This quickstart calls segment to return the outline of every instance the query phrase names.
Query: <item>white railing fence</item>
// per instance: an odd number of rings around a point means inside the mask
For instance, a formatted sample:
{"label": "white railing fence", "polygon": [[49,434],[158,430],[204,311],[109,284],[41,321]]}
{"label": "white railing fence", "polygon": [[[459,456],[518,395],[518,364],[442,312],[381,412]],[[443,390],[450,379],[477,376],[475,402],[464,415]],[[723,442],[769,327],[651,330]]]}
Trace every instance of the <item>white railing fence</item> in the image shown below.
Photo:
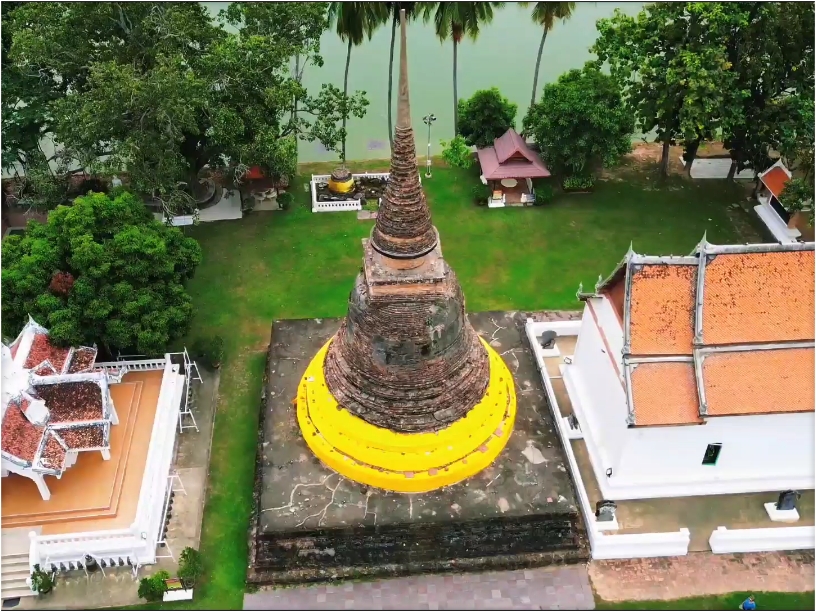
{"label": "white railing fence", "polygon": [[[362,209],[362,204],[360,199],[354,199],[330,201],[318,201],[317,190],[318,185],[327,185],[332,175],[323,174],[325,175],[311,175],[310,186],[313,212],[354,211]],[[388,180],[390,176],[389,172],[380,173],[372,172],[366,172],[352,175],[353,179],[362,178],[378,178]],[[420,173],[419,180],[421,185],[422,178]]]}

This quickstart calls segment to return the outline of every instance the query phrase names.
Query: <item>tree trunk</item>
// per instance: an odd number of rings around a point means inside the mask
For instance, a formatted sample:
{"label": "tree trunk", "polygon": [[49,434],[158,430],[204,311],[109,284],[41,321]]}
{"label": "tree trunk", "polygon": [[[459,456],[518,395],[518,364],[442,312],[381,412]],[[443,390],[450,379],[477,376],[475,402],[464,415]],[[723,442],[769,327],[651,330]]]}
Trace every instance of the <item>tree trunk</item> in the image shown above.
{"label": "tree trunk", "polygon": [[534,106],[536,99],[538,76],[539,78],[539,71],[542,54],[544,45],[547,37],[548,31],[544,29],[539,46],[536,64],[535,66],[534,79],[530,107]]}
{"label": "tree trunk", "polygon": [[[737,162],[734,158],[733,160],[732,158],[730,167],[726,178],[730,180],[733,180],[736,173],[737,167]],[[755,196],[756,190],[756,186],[755,189],[754,194]]]}
{"label": "tree trunk", "polygon": [[671,143],[667,136],[665,141],[663,142],[661,159],[660,166],[660,176],[663,178],[667,178],[669,173],[670,149]]}
{"label": "tree trunk", "polygon": [[351,52],[352,48],[352,41],[349,39],[347,53],[344,77],[344,82],[342,110],[342,132],[343,130],[341,153],[341,163],[345,166],[346,158],[346,126],[348,113],[347,102],[348,78]]}
{"label": "tree trunk", "polygon": [[455,35],[453,38],[453,89],[454,111],[454,138],[459,134],[458,129],[458,103],[457,80],[457,49],[458,47]]}
{"label": "tree trunk", "polygon": [[388,135],[391,149],[393,152],[393,128],[392,105],[393,62],[395,42],[395,34],[397,22],[397,13],[395,13],[392,20],[392,26],[390,46],[389,68],[388,79]]}
{"label": "tree trunk", "polygon": [[693,162],[696,158],[700,143],[700,139],[696,139],[685,146],[684,151],[684,159],[685,163],[684,170],[687,176],[691,179],[691,171]]}
{"label": "tree trunk", "polygon": [[[296,53],[295,60],[295,81],[300,83],[300,55]],[[291,122],[295,123],[297,116],[297,96],[293,101],[293,106],[291,112]]]}

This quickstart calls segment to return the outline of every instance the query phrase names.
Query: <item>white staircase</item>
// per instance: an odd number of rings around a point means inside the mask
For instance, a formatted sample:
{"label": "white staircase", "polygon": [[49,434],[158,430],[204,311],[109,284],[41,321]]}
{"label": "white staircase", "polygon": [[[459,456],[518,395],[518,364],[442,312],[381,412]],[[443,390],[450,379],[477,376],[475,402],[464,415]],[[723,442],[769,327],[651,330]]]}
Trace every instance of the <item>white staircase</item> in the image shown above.
{"label": "white staircase", "polygon": [[0,558],[0,597],[3,599],[31,596],[35,595],[30,589],[26,581],[30,577],[29,558],[28,552],[22,553],[3,554]]}

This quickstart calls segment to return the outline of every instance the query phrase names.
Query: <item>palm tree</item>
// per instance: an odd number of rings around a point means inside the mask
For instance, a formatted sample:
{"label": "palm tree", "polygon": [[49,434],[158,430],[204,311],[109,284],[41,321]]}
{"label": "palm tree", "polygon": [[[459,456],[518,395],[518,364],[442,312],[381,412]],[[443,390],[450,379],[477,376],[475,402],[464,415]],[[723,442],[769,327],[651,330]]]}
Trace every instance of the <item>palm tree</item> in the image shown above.
{"label": "palm tree", "polygon": [[427,22],[433,19],[435,32],[440,41],[444,42],[450,37],[453,42],[453,81],[454,103],[454,137],[458,132],[458,103],[457,80],[457,55],[458,45],[466,34],[474,42],[480,33],[480,25],[490,23],[494,15],[493,9],[502,7],[505,2],[427,2],[422,5],[423,18]]}
{"label": "palm tree", "polygon": [[345,131],[348,113],[345,107],[347,98],[349,66],[352,47],[361,45],[367,36],[369,41],[378,27],[386,22],[389,16],[383,7],[383,3],[371,2],[345,2],[340,1],[329,3],[328,13],[329,23],[333,24],[340,39],[348,44],[344,77],[342,127],[343,132],[341,154],[341,162],[345,165],[346,157],[346,135]]}
{"label": "palm tree", "polygon": [[393,72],[393,63],[395,43],[395,34],[400,18],[400,11],[405,10],[407,20],[412,18],[418,2],[386,2],[387,10],[392,14],[392,22],[389,63],[388,86],[388,136],[391,147],[393,150],[393,127],[392,114]]}
{"label": "palm tree", "polygon": [[[571,17],[575,7],[576,2],[536,2],[531,16],[533,21],[542,26],[543,31],[539,47],[535,69],[533,86],[531,100],[531,106],[535,105],[539,72],[543,48],[548,34],[554,26],[556,18],[565,21]],[[530,3],[522,3],[523,7]]]}

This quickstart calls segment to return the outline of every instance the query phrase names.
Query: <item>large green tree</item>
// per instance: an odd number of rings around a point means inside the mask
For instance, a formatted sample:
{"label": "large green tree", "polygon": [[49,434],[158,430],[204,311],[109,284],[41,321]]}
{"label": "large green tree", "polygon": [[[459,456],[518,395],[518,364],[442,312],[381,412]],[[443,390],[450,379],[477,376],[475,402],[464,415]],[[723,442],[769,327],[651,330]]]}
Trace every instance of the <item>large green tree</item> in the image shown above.
{"label": "large green tree", "polygon": [[459,133],[465,140],[469,146],[483,147],[492,146],[494,140],[502,135],[510,128],[515,128],[515,119],[518,107],[502,95],[498,88],[494,88],[476,91],[469,99],[459,101],[458,107],[459,123]]}
{"label": "large green tree", "polygon": [[636,118],[638,128],[643,134],[655,132],[657,142],[662,143],[661,174],[667,176],[670,146],[679,142],[685,145],[687,153],[687,168],[690,169],[698,143],[714,135],[735,109],[733,102],[740,94],[735,88],[736,80],[727,57],[725,33],[741,24],[742,16],[721,3],[696,3],[667,2],[648,4],[635,18],[616,10],[612,18],[598,20],[599,37],[592,49],[601,62],[608,62],[612,74],[620,84],[629,107]]}
{"label": "large green tree", "polygon": [[[556,20],[566,21],[571,17],[575,9],[576,2],[561,2],[548,1],[544,2],[535,2],[531,16],[533,21],[542,27],[542,34],[538,50],[534,74],[534,78],[530,105],[535,105],[538,88],[539,71],[544,45],[548,35],[555,25]],[[530,3],[522,3],[526,5]]]}
{"label": "large green tree", "polygon": [[436,37],[443,43],[451,38],[453,46],[453,90],[454,136],[458,134],[458,88],[457,69],[458,47],[465,35],[475,42],[478,37],[482,26],[492,22],[494,15],[494,9],[502,7],[505,2],[429,2],[423,4],[422,11],[425,22],[433,20]]}
{"label": "large green tree", "polygon": [[[361,45],[366,39],[370,40],[377,28],[388,21],[389,13],[385,4],[376,2],[331,2],[328,9],[329,19],[340,39],[347,43],[347,50],[343,86],[343,97],[347,97],[350,62],[352,47]],[[350,113],[344,110],[341,114],[342,127],[340,131],[341,147],[341,162],[346,163],[346,140],[347,136],[346,125]]]}
{"label": "large green tree", "polygon": [[46,224],[30,221],[24,235],[6,237],[2,243],[2,329],[5,337],[14,337],[30,315],[50,330],[51,337],[59,344],[71,345],[96,343],[110,351],[125,349],[145,354],[162,353],[172,341],[185,333],[193,312],[191,300],[184,288],[184,282],[190,278],[201,259],[201,251],[197,242],[180,231],[156,221],[140,200],[126,192],[114,197],[93,193],[76,199],[72,206],[61,206],[50,212]]}
{"label": "large green tree", "polygon": [[759,173],[773,162],[775,155],[786,147],[792,125],[799,123],[803,100],[812,102],[814,95],[814,3],[756,2],[726,3],[720,10],[738,13],[741,19],[723,36],[728,60],[736,79],[733,89],[740,93],[733,101],[734,110],[722,124],[722,137],[735,162],[732,173],[750,167]]}
{"label": "large green tree", "polygon": [[[23,3],[5,16],[3,32],[11,35],[9,59],[27,75],[37,75],[45,94],[25,90],[24,104],[46,109],[54,139],[91,171],[112,172],[127,171],[136,192],[155,192],[172,203],[180,183],[193,184],[204,165],[259,166],[272,177],[295,172],[297,139],[320,140],[329,148],[334,147],[340,134],[332,119],[354,105],[336,88],[324,86],[316,96],[309,96],[291,71],[291,59],[299,55],[316,57],[320,35],[328,26],[325,6],[319,3],[234,3],[221,14],[221,23],[234,26],[229,31],[217,23],[199,2],[143,2],[57,3]],[[303,112],[292,115],[297,105]]]}
{"label": "large green tree", "polygon": [[560,177],[587,177],[601,167],[615,165],[631,148],[631,134],[634,128],[634,118],[624,103],[619,86],[615,79],[601,72],[597,65],[590,61],[582,70],[574,69],[560,76],[556,82],[545,86],[540,101],[529,109],[524,119],[524,132],[534,137],[548,166]]}

